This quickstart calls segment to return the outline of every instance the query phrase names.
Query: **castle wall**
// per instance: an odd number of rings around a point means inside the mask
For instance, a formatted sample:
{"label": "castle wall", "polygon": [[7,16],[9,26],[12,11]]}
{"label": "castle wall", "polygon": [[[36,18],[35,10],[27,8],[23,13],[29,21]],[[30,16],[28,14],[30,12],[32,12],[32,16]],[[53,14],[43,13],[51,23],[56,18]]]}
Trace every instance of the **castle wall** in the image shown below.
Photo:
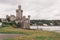
{"label": "castle wall", "polygon": [[7,22],[7,20],[3,18],[2,19],[1,18],[2,22]]}
{"label": "castle wall", "polygon": [[16,19],[14,15],[11,15],[10,17],[10,21],[15,21]]}

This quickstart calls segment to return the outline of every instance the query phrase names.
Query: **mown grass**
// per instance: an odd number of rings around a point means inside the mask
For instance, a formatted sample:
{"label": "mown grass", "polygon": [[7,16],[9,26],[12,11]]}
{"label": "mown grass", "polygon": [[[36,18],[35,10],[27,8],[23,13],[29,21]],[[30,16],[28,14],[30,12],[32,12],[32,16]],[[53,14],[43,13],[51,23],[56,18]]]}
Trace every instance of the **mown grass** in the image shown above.
{"label": "mown grass", "polygon": [[40,30],[29,30],[17,28],[7,27],[3,28],[0,28],[0,33],[4,33],[7,34],[5,33],[10,34],[24,34],[25,36],[12,38],[3,39],[6,40],[60,40],[60,33],[52,32]]}

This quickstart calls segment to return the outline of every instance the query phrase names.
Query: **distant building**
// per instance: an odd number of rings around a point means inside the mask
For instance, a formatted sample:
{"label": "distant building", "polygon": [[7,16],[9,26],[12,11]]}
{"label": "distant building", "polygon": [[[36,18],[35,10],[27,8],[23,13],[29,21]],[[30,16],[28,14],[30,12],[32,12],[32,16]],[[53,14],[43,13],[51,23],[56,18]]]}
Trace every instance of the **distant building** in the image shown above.
{"label": "distant building", "polygon": [[43,26],[49,26],[47,24],[43,24]]}
{"label": "distant building", "polygon": [[51,23],[49,24],[52,26],[55,24]]}
{"label": "distant building", "polygon": [[15,24],[20,24],[18,23],[22,24],[21,28],[24,28],[29,29],[30,27],[30,14],[27,19],[26,16],[23,16],[23,10],[21,8],[21,4],[20,6],[19,4],[18,9],[16,9],[16,16],[13,15],[9,16],[7,14],[6,19],[3,19],[2,22],[6,22],[7,19],[10,19],[11,22],[14,21],[17,23]]}

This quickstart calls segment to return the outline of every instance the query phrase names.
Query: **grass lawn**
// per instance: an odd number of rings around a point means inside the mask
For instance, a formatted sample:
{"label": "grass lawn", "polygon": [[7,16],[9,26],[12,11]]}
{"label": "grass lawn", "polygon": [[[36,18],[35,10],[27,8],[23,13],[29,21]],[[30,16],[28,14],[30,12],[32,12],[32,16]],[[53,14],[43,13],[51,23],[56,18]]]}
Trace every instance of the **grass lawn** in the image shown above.
{"label": "grass lawn", "polygon": [[27,36],[18,37],[14,38],[9,38],[3,40],[60,40],[60,33],[52,32],[40,30],[28,30],[16,28],[8,27],[4,27],[6,28],[0,28],[0,33],[11,34],[23,34]]}

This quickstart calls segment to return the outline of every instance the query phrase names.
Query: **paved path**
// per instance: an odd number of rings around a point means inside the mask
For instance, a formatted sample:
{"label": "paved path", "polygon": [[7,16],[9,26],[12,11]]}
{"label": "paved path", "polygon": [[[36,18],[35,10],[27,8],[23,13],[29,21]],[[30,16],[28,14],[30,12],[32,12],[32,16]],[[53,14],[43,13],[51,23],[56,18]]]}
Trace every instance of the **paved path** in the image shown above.
{"label": "paved path", "polygon": [[6,38],[11,38],[23,36],[25,35],[21,34],[0,34],[0,40],[2,40]]}

